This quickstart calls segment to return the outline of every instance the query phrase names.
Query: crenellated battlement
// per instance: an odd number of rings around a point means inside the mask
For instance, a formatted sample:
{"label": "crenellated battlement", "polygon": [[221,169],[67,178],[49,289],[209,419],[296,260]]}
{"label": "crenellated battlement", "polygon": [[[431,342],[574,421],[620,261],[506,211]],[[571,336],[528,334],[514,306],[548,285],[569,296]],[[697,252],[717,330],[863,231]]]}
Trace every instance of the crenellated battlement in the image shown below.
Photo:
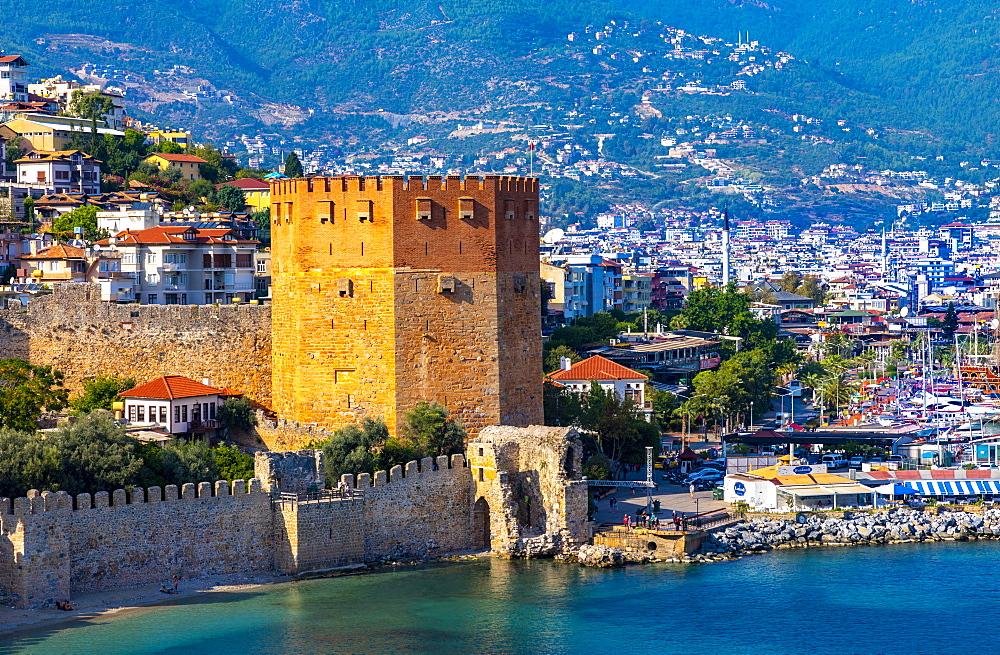
{"label": "crenellated battlement", "polygon": [[328,193],[340,193],[345,194],[366,192],[407,191],[479,192],[489,190],[514,193],[538,193],[538,179],[534,177],[491,175],[480,176],[476,175],[463,176],[455,175],[401,176],[397,175],[375,176],[348,176],[314,177],[278,181],[272,184],[271,194],[272,198],[301,194]]}
{"label": "crenellated battlement", "polygon": [[370,473],[350,474],[343,474],[340,479],[351,489],[366,490],[376,488],[383,488],[397,483],[406,482],[411,483],[421,481],[428,482],[437,475],[442,474],[450,470],[467,468],[465,456],[460,454],[448,456],[443,455],[436,458],[426,457],[418,461],[414,460],[407,462],[405,466],[397,465],[388,470],[376,471],[373,477]]}
{"label": "crenellated battlement", "polygon": [[29,490],[25,497],[13,498],[0,497],[0,519],[19,518],[45,513],[95,510],[164,502],[180,502],[194,500],[217,499],[233,496],[265,493],[260,480],[255,478],[248,480],[234,480],[231,487],[228,481],[220,480],[215,482],[187,483],[180,486],[174,485],[118,489],[111,492],[81,493],[74,497],[64,491],[47,491]]}

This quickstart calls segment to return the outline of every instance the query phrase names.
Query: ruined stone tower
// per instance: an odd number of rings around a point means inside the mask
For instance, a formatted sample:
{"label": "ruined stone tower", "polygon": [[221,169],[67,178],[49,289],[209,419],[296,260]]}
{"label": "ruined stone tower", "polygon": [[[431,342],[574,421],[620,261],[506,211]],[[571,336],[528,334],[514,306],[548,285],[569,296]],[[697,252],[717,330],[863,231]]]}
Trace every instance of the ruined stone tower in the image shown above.
{"label": "ruined stone tower", "polygon": [[404,413],[421,400],[441,402],[475,435],[483,426],[499,424],[521,426],[543,423],[542,408],[537,179],[516,177],[350,177],[278,181],[272,188],[273,406],[281,417],[335,428],[367,416],[383,416],[394,435]]}

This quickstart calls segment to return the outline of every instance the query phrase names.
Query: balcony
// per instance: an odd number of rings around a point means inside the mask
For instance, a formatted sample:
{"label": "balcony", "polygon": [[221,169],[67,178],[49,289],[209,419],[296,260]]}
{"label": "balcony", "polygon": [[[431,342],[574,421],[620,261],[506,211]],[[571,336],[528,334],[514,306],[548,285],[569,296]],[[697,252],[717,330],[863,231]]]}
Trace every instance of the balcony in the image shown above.
{"label": "balcony", "polygon": [[187,427],[187,432],[205,432],[217,430],[216,420],[212,419],[203,419],[205,420],[193,421],[188,422]]}

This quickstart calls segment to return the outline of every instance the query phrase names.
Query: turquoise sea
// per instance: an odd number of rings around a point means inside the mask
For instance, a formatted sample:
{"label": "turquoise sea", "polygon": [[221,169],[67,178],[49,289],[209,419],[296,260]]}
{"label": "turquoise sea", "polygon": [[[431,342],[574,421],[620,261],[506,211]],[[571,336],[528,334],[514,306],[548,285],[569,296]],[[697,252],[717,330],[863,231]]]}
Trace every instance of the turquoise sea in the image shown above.
{"label": "turquoise sea", "polygon": [[1000,541],[782,551],[735,561],[702,565],[657,565],[603,571],[547,561],[481,561],[439,564],[376,574],[274,585],[242,593],[212,594],[98,620],[0,638],[1,654],[67,655],[170,654],[248,655],[477,653],[488,654],[581,653],[606,655],[660,653],[707,654],[891,654],[1000,653],[996,619],[1000,614]]}

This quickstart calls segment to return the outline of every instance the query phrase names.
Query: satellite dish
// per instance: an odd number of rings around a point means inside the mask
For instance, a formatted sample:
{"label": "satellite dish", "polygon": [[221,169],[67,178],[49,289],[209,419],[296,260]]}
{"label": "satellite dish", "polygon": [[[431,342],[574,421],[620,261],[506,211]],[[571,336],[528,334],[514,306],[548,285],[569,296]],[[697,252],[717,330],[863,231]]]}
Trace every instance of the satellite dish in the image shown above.
{"label": "satellite dish", "polygon": [[900,316],[905,318],[905,317],[909,315],[910,312],[909,307],[904,307],[900,309]]}
{"label": "satellite dish", "polygon": [[555,228],[548,231],[543,237],[543,241],[547,244],[552,245],[556,243],[562,239],[565,235],[565,231],[559,228]]}

